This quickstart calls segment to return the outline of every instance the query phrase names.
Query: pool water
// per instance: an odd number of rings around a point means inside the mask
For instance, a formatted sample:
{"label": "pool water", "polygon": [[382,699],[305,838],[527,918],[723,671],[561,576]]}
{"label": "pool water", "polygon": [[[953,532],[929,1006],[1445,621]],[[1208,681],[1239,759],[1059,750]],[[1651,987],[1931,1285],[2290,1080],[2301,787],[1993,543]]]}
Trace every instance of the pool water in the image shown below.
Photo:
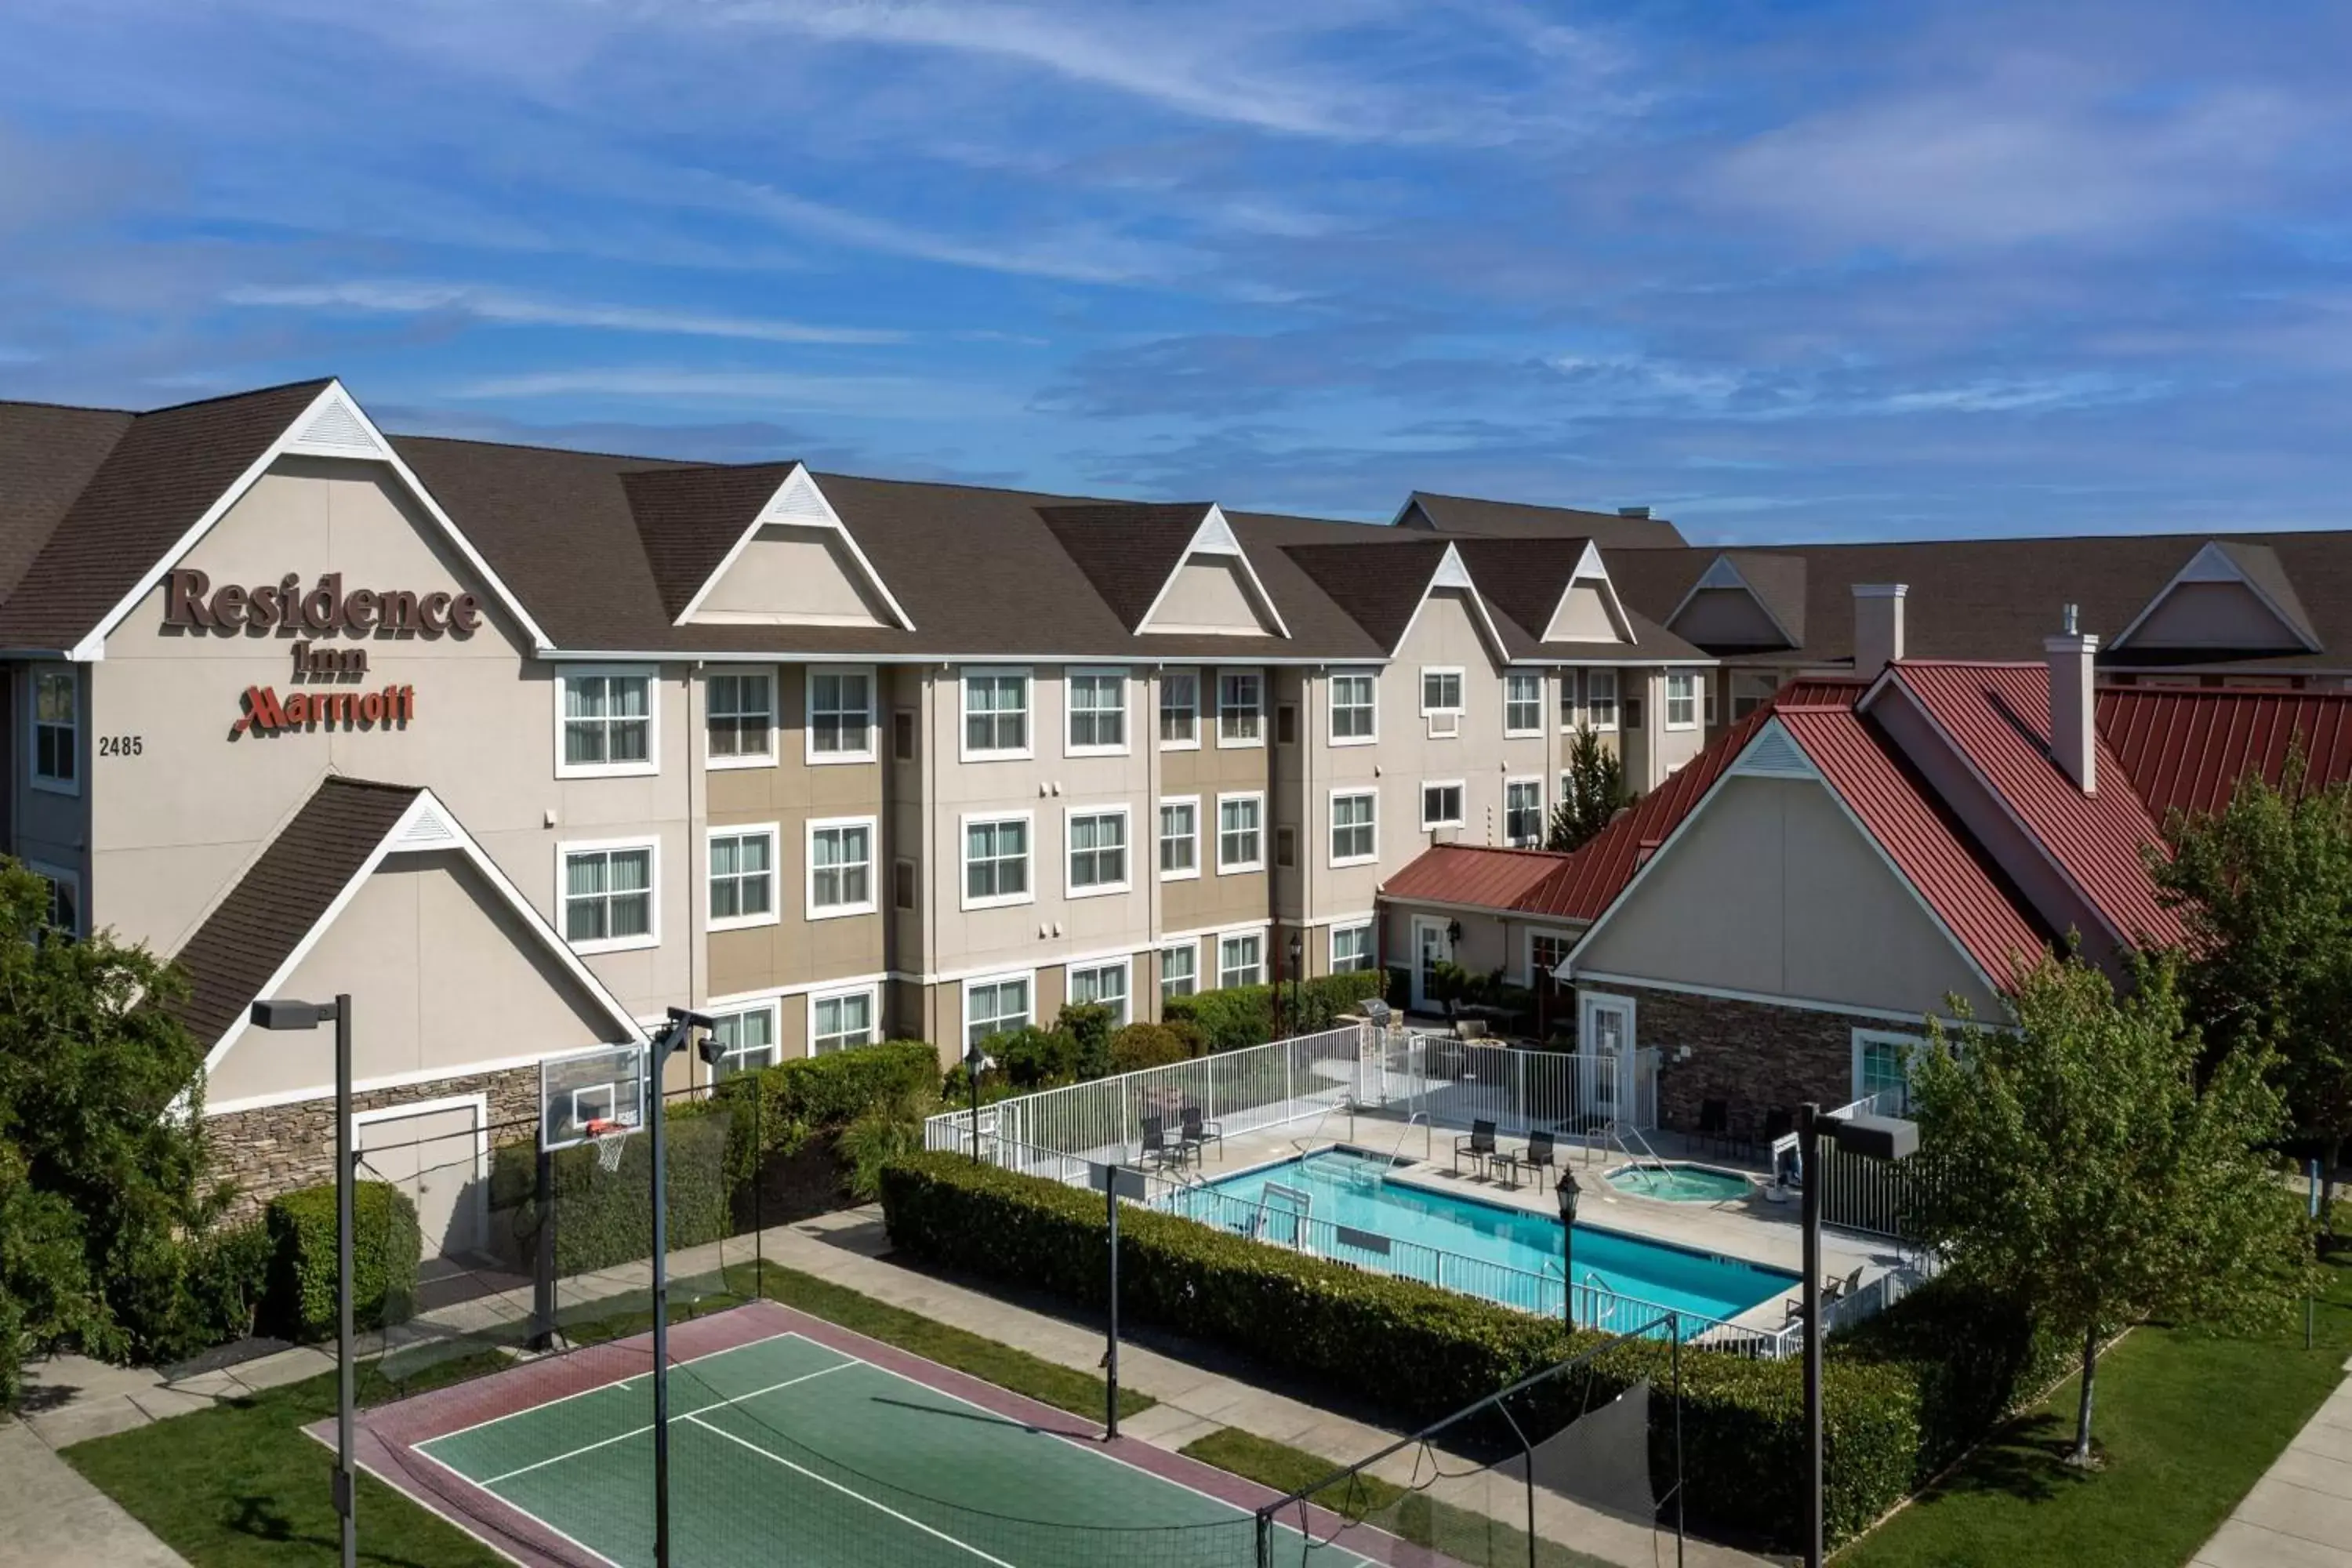
{"label": "pool water", "polygon": [[[1557,1217],[1381,1178],[1391,1161],[1342,1148],[1241,1173],[1178,1195],[1172,1205],[1198,1218],[1238,1229],[1262,1202],[1269,1211],[1296,1211],[1296,1200],[1282,1192],[1267,1194],[1268,1184],[1307,1197],[1309,1216],[1400,1243],[1389,1254],[1355,1259],[1383,1270],[1427,1279],[1433,1271],[1448,1275],[1432,1281],[1534,1310],[1559,1310],[1562,1234]],[[1795,1274],[1579,1223],[1575,1231],[1572,1265],[1576,1280],[1666,1311],[1726,1321],[1798,1285]],[[1318,1247],[1347,1258],[1348,1235],[1318,1229]],[[1432,1248],[1475,1261],[1469,1266],[1433,1266],[1420,1248]],[[1263,1232],[1276,1241],[1294,1242],[1297,1232],[1276,1217]],[[1612,1321],[1608,1326],[1628,1331],[1639,1321]]]}
{"label": "pool water", "polygon": [[1605,1179],[1613,1189],[1631,1194],[1672,1202],[1712,1203],[1740,1201],[1749,1196],[1754,1187],[1748,1178],[1737,1173],[1688,1164],[1667,1164],[1661,1166],[1628,1165],[1607,1172]]}

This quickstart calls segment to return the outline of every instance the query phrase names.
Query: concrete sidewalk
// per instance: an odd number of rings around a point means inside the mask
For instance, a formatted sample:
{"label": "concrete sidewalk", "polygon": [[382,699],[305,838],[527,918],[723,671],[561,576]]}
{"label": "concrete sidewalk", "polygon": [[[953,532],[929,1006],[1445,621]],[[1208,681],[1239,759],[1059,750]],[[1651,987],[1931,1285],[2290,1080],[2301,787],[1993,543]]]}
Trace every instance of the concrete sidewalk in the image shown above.
{"label": "concrete sidewalk", "polygon": [[59,1564],[89,1564],[118,1568],[185,1568],[184,1561],[71,1468],[23,1422],[0,1423],[0,1568],[54,1568]]}
{"label": "concrete sidewalk", "polygon": [[2352,1568],[2352,1380],[2341,1384],[2191,1563],[2190,1568]]}

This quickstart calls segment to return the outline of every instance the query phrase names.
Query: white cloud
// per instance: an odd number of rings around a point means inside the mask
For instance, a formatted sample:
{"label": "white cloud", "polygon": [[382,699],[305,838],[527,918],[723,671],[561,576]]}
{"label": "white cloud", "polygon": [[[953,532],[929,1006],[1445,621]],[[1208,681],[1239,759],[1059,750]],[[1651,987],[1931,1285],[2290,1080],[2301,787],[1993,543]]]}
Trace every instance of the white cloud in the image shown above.
{"label": "white cloud", "polygon": [[970,418],[1009,410],[1004,399],[989,389],[919,377],[810,374],[751,369],[645,365],[566,368],[489,377],[449,389],[445,395],[464,400],[509,401],[563,399],[735,405],[749,417],[765,417],[785,412],[899,418]]}
{"label": "white cloud", "polygon": [[821,326],[779,320],[714,315],[624,305],[551,300],[485,285],[379,280],[356,280],[326,284],[243,287],[225,296],[231,305],[400,314],[450,313],[499,324],[576,327],[650,334],[709,337],[782,343],[863,345],[904,342],[908,334],[892,331]]}

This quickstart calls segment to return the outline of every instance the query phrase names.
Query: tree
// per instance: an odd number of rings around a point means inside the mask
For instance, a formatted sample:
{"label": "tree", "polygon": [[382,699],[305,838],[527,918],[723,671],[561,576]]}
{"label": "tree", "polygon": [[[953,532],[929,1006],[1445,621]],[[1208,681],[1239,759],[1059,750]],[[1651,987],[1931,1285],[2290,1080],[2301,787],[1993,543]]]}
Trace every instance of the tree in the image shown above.
{"label": "tree", "polygon": [[2103,1335],[2152,1316],[2216,1326],[2248,1326],[2287,1306],[2303,1284],[2310,1247],[2294,1195],[2268,1170],[2261,1148],[2280,1128],[2281,1110],[2258,1049],[2231,1052],[2199,1086],[2200,1036],[2186,1021],[2173,957],[2137,961],[2133,986],[2120,1000],[2104,973],[2076,959],[2047,956],[2020,977],[2013,1029],[1964,1022],[1954,1036],[1935,1026],[1913,1068],[1914,1100],[1930,1178],[1918,1184],[1916,1223],[1925,1240],[1945,1250],[1951,1274],[2015,1299],[2042,1328],[2081,1346],[2081,1391],[2073,1459],[2089,1463],[2096,1366]]}
{"label": "tree", "polygon": [[1627,801],[1622,761],[1614,751],[1605,747],[1589,725],[1580,725],[1572,738],[1569,750],[1560,798],[1552,811],[1545,847],[1556,851],[1572,851],[1596,837]]}
{"label": "tree", "polygon": [[2151,857],[2151,871],[2168,902],[2179,910],[2191,936],[2191,954],[2182,980],[2189,1013],[2212,1047],[2230,1050],[2247,1045],[2267,1052],[2296,1135],[2323,1148],[2329,1202],[2352,1123],[2352,786],[2308,790],[2300,749],[2290,755],[2278,789],[2249,773],[2219,816],[2192,818],[2176,814],[2165,826],[2171,857]]}

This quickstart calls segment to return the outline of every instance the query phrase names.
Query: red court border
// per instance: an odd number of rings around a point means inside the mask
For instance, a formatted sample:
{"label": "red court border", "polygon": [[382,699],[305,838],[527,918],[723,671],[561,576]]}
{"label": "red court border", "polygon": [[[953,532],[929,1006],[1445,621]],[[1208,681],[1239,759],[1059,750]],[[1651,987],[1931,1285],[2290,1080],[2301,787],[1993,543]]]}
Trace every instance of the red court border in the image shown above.
{"label": "red court border", "polygon": [[[646,1373],[653,1364],[649,1333],[548,1357],[360,1413],[355,1434],[359,1468],[527,1568],[603,1568],[609,1562],[416,1449],[436,1438]],[[1105,1442],[1101,1425],[775,1302],[762,1300],[674,1325],[668,1333],[672,1365],[791,1332],[1022,1424],[1105,1453],[1139,1470],[1253,1514],[1281,1495],[1235,1474],[1126,1436]],[[1347,1537],[1343,1550],[1390,1568],[1461,1568],[1454,1559],[1309,1506],[1306,1521],[1318,1538]],[[336,1424],[328,1418],[304,1429],[331,1449]],[[1296,1530],[1297,1515],[1286,1509],[1284,1517]]]}

